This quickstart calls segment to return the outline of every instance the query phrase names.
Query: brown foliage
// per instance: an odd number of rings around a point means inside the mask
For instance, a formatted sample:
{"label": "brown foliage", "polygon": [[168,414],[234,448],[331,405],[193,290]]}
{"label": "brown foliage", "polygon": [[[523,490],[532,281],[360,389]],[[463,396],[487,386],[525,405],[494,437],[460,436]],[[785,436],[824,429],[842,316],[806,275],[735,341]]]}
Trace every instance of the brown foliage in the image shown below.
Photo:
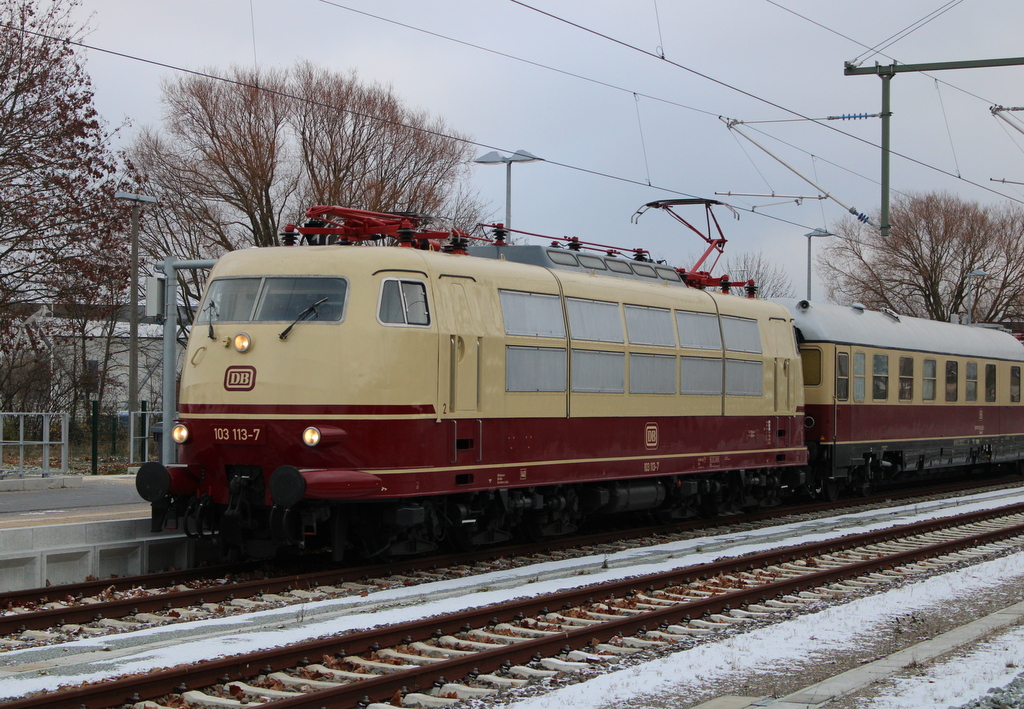
{"label": "brown foliage", "polygon": [[315,204],[333,204],[387,212],[396,211],[477,217],[474,201],[459,190],[471,149],[440,120],[406,108],[387,86],[361,84],[354,74],[341,74],[304,62],[290,71],[232,68],[223,80],[193,75],[167,80],[163,86],[165,111],[163,130],[144,130],[132,148],[133,159],[155,193],[167,192],[174,198],[163,200],[162,213],[171,233],[187,233],[189,243],[175,252],[198,259],[241,247],[278,245],[278,234],[286,221],[301,221],[306,208]]}
{"label": "brown foliage", "polygon": [[[872,309],[889,308],[899,313],[943,321],[966,313],[973,297],[972,322],[997,322],[1020,318],[1024,311],[1024,210],[1012,205],[986,207],[948,193],[906,194],[893,199],[890,236],[884,239],[875,228],[849,218],[832,229],[836,235],[816,260],[836,302],[860,302]],[[970,279],[966,276],[979,268],[989,275]]]}

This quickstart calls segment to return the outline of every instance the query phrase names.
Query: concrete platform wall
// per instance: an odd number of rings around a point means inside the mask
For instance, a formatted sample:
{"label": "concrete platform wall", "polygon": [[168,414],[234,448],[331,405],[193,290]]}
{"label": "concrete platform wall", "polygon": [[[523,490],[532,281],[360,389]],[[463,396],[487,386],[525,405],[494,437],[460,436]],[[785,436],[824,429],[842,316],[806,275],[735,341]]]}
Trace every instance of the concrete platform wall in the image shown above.
{"label": "concrete platform wall", "polygon": [[101,521],[6,529],[0,530],[0,592],[11,591],[80,582],[91,576],[96,579],[130,576],[176,568],[190,568],[194,562],[193,542],[182,534],[170,532],[150,533],[149,519]]}

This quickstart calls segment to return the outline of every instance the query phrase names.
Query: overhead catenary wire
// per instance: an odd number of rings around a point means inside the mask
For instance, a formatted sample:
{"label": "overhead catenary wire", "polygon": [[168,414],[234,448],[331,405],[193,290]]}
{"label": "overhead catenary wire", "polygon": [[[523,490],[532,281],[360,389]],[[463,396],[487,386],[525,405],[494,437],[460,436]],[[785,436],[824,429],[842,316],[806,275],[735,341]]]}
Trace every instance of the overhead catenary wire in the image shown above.
{"label": "overhead catenary wire", "polygon": [[[661,61],[689,73],[805,120],[812,121],[813,119],[799,112],[699,71],[660,56],[649,51],[546,11],[532,6],[522,0],[507,0],[510,2],[549,18],[633,51]],[[894,150],[889,149],[889,154],[902,158],[914,164],[957,179],[1009,200],[1019,202],[1024,201],[1005,194],[986,185],[966,178]],[[815,124],[880,150],[881,146],[868,140],[841,130],[825,122],[813,121]]]}
{"label": "overhead catenary wire", "polygon": [[830,199],[856,217],[859,221],[876,226],[867,215],[840,200],[828,191],[803,174],[784,160],[746,134],[737,127],[741,122],[722,117],[721,119],[731,131],[734,131],[745,138],[816,189],[825,197]]}
{"label": "overhead catenary wire", "polygon": [[891,36],[877,45],[870,48],[854,59],[851,63],[858,66],[872,56],[880,54],[886,49],[932,21],[946,12],[960,4],[964,0],[951,0],[944,5]]}

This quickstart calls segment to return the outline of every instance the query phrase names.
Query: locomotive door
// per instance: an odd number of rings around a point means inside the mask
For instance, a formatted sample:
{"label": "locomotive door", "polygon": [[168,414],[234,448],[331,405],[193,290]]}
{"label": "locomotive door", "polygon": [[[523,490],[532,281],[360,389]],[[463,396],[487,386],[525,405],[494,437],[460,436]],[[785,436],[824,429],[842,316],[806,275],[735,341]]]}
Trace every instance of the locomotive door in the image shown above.
{"label": "locomotive door", "polygon": [[480,375],[482,336],[478,313],[478,302],[467,295],[467,287],[474,291],[476,284],[472,278],[442,275],[438,282],[444,302],[445,319],[442,323],[440,342],[440,360],[447,363],[448,378],[447,409],[453,413],[479,411]]}

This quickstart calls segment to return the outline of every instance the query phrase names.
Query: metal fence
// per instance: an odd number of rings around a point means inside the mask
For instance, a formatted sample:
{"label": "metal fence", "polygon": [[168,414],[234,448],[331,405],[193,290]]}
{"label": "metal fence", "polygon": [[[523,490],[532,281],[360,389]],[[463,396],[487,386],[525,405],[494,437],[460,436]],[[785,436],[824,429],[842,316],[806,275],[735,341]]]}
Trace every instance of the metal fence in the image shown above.
{"label": "metal fence", "polygon": [[[153,426],[160,423],[162,419],[162,412],[157,410],[151,411],[143,410],[130,413],[129,423],[129,465],[133,465],[150,460],[159,460],[159,447],[151,437]],[[155,453],[151,454],[151,446]]]}
{"label": "metal fence", "polygon": [[[0,412],[0,479],[33,475],[67,474],[68,470],[69,450],[69,413],[57,413]],[[54,448],[58,449],[59,467],[54,467]]]}

